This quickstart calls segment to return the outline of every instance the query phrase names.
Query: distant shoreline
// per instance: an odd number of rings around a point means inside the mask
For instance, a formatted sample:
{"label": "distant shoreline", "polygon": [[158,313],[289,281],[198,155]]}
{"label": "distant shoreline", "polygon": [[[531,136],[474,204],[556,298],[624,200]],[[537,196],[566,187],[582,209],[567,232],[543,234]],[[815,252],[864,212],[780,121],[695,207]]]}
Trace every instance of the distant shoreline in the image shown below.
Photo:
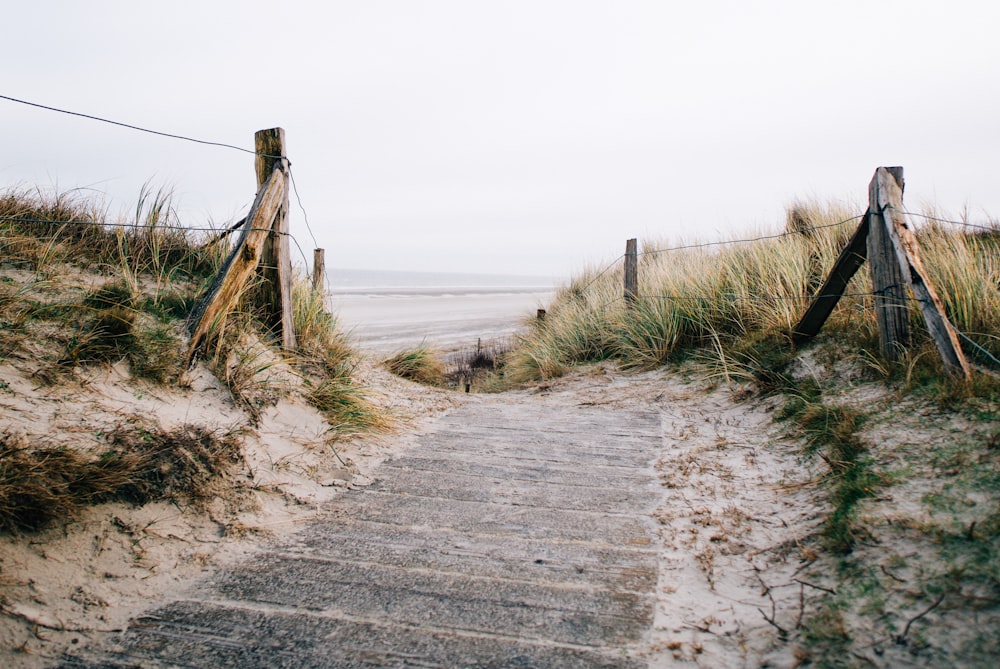
{"label": "distant shoreline", "polygon": [[366,286],[336,287],[329,290],[328,295],[333,299],[344,298],[415,297],[419,296],[428,297],[465,296],[488,295],[492,296],[509,295],[547,295],[554,292],[554,287],[550,285],[526,286],[469,286],[465,285],[443,286],[386,286]]}
{"label": "distant shoreline", "polygon": [[538,308],[546,308],[554,295],[554,288],[533,291],[525,290],[514,292],[510,289],[462,288],[455,292],[438,288],[429,294],[426,287],[414,287],[404,294],[387,292],[382,294],[360,293],[331,293],[330,302],[339,323],[361,348],[378,353],[392,353],[424,345],[443,351],[456,349],[475,344],[477,340],[509,337],[526,327],[526,322],[535,317]]}

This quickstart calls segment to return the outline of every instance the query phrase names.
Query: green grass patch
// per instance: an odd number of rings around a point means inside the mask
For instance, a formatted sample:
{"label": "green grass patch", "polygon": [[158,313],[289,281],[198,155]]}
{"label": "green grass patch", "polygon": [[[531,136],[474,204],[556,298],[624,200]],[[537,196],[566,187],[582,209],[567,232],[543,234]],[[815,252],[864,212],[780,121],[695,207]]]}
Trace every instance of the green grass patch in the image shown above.
{"label": "green grass patch", "polygon": [[24,437],[0,431],[0,534],[35,533],[56,523],[74,520],[85,507],[105,502],[118,501],[139,505],[158,500],[172,500],[187,503],[204,503],[234,486],[226,475],[243,463],[242,444],[238,434],[216,432],[200,427],[186,426],[172,430],[147,427],[138,422],[122,425],[106,435],[107,449],[96,456],[62,446],[46,443],[29,443]]}
{"label": "green grass patch", "polygon": [[445,384],[446,378],[446,368],[440,357],[439,353],[424,345],[413,349],[399,352],[381,362],[392,374],[415,382],[433,386],[441,386]]}
{"label": "green grass patch", "polygon": [[347,373],[323,378],[316,382],[310,382],[306,398],[309,403],[323,413],[330,425],[328,436],[333,440],[365,433],[381,433],[389,430],[391,423],[385,411],[374,405],[369,399],[367,389],[359,385]]}

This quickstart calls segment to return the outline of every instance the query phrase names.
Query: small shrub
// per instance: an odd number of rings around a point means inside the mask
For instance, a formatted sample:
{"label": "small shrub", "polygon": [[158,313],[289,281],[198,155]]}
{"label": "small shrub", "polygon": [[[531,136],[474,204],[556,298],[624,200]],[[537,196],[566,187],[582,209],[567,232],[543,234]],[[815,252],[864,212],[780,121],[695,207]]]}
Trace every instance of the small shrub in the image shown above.
{"label": "small shrub", "polygon": [[400,352],[384,360],[382,364],[393,374],[409,380],[427,385],[440,386],[445,383],[446,375],[446,369],[437,352],[423,345],[415,349]]}
{"label": "small shrub", "polygon": [[509,385],[505,377],[508,367],[510,353],[514,347],[510,339],[500,338],[486,341],[478,340],[476,346],[465,348],[449,358],[446,375],[449,383],[458,386],[469,384],[470,390],[474,383],[478,391],[496,392],[508,389]]}
{"label": "small shrub", "polygon": [[347,373],[336,376],[326,377],[311,386],[306,398],[309,403],[322,412],[331,426],[329,432],[331,438],[335,439],[363,433],[376,433],[388,431],[390,423],[385,413],[370,401],[364,388],[355,383]]}
{"label": "small shrub", "polygon": [[80,309],[91,317],[84,322],[84,328],[80,335],[71,341],[60,364],[83,364],[99,362],[115,362],[125,357],[133,348],[135,342],[133,330],[136,319],[136,305],[137,297],[132,288],[124,282],[114,282],[96,290],[84,299]]}
{"label": "small shrub", "polygon": [[122,425],[108,435],[109,450],[95,457],[61,446],[42,443],[29,445],[24,437],[0,431],[0,535],[39,531],[58,521],[73,520],[86,506],[117,500],[139,505],[162,499],[201,503],[230,487],[226,475],[242,461],[241,441],[235,433],[217,433],[204,428],[187,426],[168,431],[140,425]]}

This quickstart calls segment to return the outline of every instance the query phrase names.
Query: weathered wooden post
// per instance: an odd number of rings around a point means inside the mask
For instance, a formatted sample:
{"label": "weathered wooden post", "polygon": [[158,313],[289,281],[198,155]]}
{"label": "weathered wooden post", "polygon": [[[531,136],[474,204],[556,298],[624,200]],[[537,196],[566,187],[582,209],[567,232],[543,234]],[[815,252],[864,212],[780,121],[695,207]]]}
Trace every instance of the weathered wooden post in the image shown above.
{"label": "weathered wooden post", "polygon": [[634,304],[638,297],[638,268],[637,239],[634,238],[627,240],[626,246],[624,269],[624,296],[626,304],[630,306]]}
{"label": "weathered wooden post", "polygon": [[[867,239],[867,257],[869,261],[880,340],[880,349],[883,356],[890,361],[897,361],[910,342],[905,281],[889,233],[881,200],[889,206],[902,211],[903,167],[878,168],[869,186],[869,233]],[[883,172],[889,176],[885,180],[879,177]]]}
{"label": "weathered wooden post", "polygon": [[[907,224],[902,204],[903,182],[903,167],[878,168],[872,183],[874,187],[870,189],[875,195],[870,204],[870,212],[880,212],[880,222],[890,242],[890,251],[895,257],[895,264],[898,268],[901,283],[912,291],[921,311],[928,329],[946,369],[950,374],[963,376],[968,380],[971,376],[971,369],[961,349],[957,333],[947,318],[943,304],[931,282],[923,265],[916,236]],[[869,255],[871,260],[872,253],[872,237],[877,219],[873,219],[869,239]]]}
{"label": "weathered wooden post", "polygon": [[280,127],[255,132],[255,164],[258,188],[262,186],[278,167],[284,181],[283,198],[262,251],[259,271],[263,279],[259,289],[260,300],[264,310],[265,324],[273,330],[280,330],[282,347],[294,348],[296,344],[292,311],[292,280],[289,233],[289,177],[284,130]]}
{"label": "weathered wooden post", "polygon": [[819,289],[816,297],[792,332],[793,343],[801,345],[815,336],[826,321],[839,301],[852,278],[864,263],[867,257],[867,241],[870,227],[869,216],[866,212],[860,225],[848,244],[841,253],[827,279]]}
{"label": "weathered wooden post", "polygon": [[960,347],[957,333],[948,320],[942,303],[928,277],[919,254],[919,246],[916,236],[907,224],[902,207],[903,167],[879,167],[869,186],[870,204],[863,221],[848,245],[843,251],[819,293],[792,332],[794,343],[801,344],[816,335],[838,302],[850,280],[866,259],[870,261],[882,353],[888,359],[896,361],[909,340],[905,289],[912,291],[947,371],[951,374],[971,378],[971,369]]}
{"label": "weathered wooden post", "polygon": [[244,293],[247,283],[255,273],[262,275],[261,286],[247,298],[260,307],[268,327],[280,330],[282,347],[294,348],[295,338],[291,298],[291,267],[287,216],[289,175],[284,152],[283,131],[279,128],[256,133],[256,168],[259,187],[253,204],[242,225],[240,237],[207,291],[188,317],[191,340],[186,360],[189,365],[198,353],[210,344],[210,340],[221,332],[228,314]]}
{"label": "weathered wooden post", "polygon": [[314,260],[312,278],[312,286],[313,290],[321,292],[325,290],[325,249],[314,249]]}

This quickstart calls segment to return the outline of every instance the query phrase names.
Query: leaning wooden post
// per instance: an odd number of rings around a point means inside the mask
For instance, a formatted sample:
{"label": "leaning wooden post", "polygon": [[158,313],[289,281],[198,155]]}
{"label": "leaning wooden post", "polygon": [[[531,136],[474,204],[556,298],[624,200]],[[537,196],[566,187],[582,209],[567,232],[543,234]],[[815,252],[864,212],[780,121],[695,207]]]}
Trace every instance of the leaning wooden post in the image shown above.
{"label": "leaning wooden post", "polygon": [[[957,333],[947,318],[943,304],[931,282],[921,260],[917,238],[907,224],[902,204],[903,182],[903,171],[901,167],[878,168],[873,181],[875,197],[870,205],[873,210],[881,213],[880,226],[888,238],[901,279],[912,291],[922,313],[929,333],[934,341],[946,369],[951,374],[971,378],[971,369],[961,349]],[[870,232],[874,233],[875,224]]]}
{"label": "leaning wooden post", "polygon": [[638,269],[637,238],[627,239],[625,256],[624,297],[627,305],[633,305],[636,301],[638,297]]}
{"label": "leaning wooden post", "polygon": [[[881,200],[893,204],[902,211],[903,176],[901,167],[878,168],[869,186],[869,233],[867,239],[867,257],[869,261],[880,337],[880,351],[887,360],[897,361],[910,342],[905,280],[888,231]],[[878,177],[883,170],[889,178],[883,181]]]}
{"label": "leaning wooden post", "polygon": [[325,249],[314,249],[314,257],[312,279],[312,286],[313,290],[321,292],[325,290]]}
{"label": "leaning wooden post", "polygon": [[264,184],[276,168],[280,170],[284,183],[284,199],[280,205],[272,227],[262,251],[260,273],[263,279],[258,292],[264,312],[265,324],[273,330],[280,331],[282,347],[294,348],[296,344],[292,306],[292,275],[290,255],[289,224],[289,176],[284,131],[281,127],[255,132],[255,165],[258,189]]}
{"label": "leaning wooden post", "polygon": [[848,244],[841,253],[829,275],[806,312],[792,331],[792,340],[795,345],[800,345],[816,336],[838,303],[851,280],[867,258],[867,243],[870,225],[869,214],[866,212],[861,223]]}
{"label": "leaning wooden post", "polygon": [[284,198],[284,184],[279,171],[275,171],[258,192],[241,232],[240,238],[202,299],[189,315],[188,324],[191,334],[191,342],[186,358],[186,364],[190,365],[196,354],[204,348],[213,332],[217,335],[222,328],[228,314],[243,293],[246,283],[258,268],[264,245],[270,233],[272,223]]}

